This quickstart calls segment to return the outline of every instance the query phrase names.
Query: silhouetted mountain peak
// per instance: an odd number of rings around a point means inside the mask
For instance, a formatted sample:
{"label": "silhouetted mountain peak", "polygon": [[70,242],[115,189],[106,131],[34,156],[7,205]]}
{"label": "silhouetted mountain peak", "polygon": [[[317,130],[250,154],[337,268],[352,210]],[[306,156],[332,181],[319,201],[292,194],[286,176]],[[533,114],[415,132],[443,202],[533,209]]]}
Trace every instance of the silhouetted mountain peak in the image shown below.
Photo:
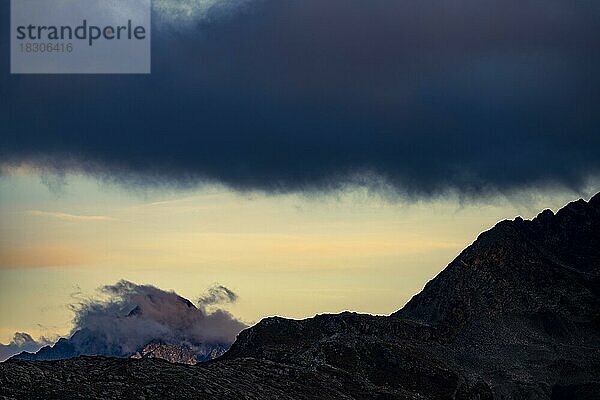
{"label": "silhouetted mountain peak", "polygon": [[473,244],[466,249],[401,310],[393,315],[415,319],[430,323],[444,323],[455,327],[458,333],[471,319],[479,323],[487,318],[504,318],[519,315],[532,317],[541,310],[556,313],[578,325],[591,323],[600,307],[597,296],[600,265],[600,212],[597,201],[589,202],[578,200],[567,205],[555,214],[546,209],[531,221],[519,219],[501,221],[491,229],[481,234]]}
{"label": "silhouetted mountain peak", "polygon": [[[322,369],[343,370],[350,374],[360,374],[371,382],[376,381],[387,387],[419,387],[418,394],[433,398],[462,397],[443,390],[461,380],[460,389],[470,394],[464,398],[486,398],[499,393],[508,398],[528,397],[521,390],[534,381],[559,382],[577,365],[587,365],[588,371],[600,371],[600,354],[587,352],[600,342],[600,306],[599,289],[600,217],[598,195],[588,202],[581,200],[569,204],[555,214],[550,210],[544,210],[531,221],[520,218],[502,221],[483,233],[402,309],[387,318],[347,313],[320,316],[302,321],[270,318],[242,332],[225,358],[254,357],[284,363],[297,363]],[[499,366],[509,366],[514,377],[498,374]],[[571,390],[557,387],[535,390],[564,390],[574,396]],[[581,373],[580,379],[592,379],[589,375]],[[445,375],[448,370],[456,371],[456,375]]]}

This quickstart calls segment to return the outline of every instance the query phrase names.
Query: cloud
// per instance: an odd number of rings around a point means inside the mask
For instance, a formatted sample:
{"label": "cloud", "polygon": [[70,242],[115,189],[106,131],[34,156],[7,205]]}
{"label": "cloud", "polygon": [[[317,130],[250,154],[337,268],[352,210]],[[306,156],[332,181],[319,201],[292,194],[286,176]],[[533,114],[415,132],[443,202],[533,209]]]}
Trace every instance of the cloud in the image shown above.
{"label": "cloud", "polygon": [[38,340],[34,340],[29,334],[21,332],[17,332],[9,344],[0,344],[0,362],[5,360],[16,354],[23,352],[36,352],[41,348],[51,343],[47,338],[42,337]]}
{"label": "cloud", "polygon": [[207,293],[202,296],[198,298],[198,303],[201,307],[218,305],[222,304],[233,303],[237,301],[237,295],[232,291],[224,286],[217,284],[215,284],[207,290]]}
{"label": "cloud", "polygon": [[108,221],[117,221],[117,219],[111,217],[105,216],[94,216],[78,215],[70,214],[59,212],[49,212],[37,210],[28,210],[27,214],[35,216],[49,217],[59,219],[64,221],[77,222],[85,222]]}
{"label": "cloud", "polygon": [[[75,314],[72,336],[70,340],[78,351],[84,354],[99,354],[121,356],[133,353],[141,347],[154,340],[159,340],[169,343],[196,346],[204,344],[232,344],[239,332],[247,326],[223,309],[206,310],[202,303],[197,308],[189,301],[173,292],[165,291],[150,285],[140,285],[122,280],[113,285],[108,285],[101,288],[101,297],[83,300],[71,306]],[[238,297],[227,288],[220,286],[217,293],[228,293],[227,298],[232,301]]]}
{"label": "cloud", "polygon": [[177,25],[184,24],[188,24],[200,21],[217,13],[231,12],[239,7],[250,0],[153,0],[152,5],[154,16],[162,23]]}
{"label": "cloud", "polygon": [[[218,182],[240,190],[288,191],[335,190],[350,184],[389,189],[410,196],[425,197],[453,191],[475,196],[491,192],[505,193],[525,188],[561,186],[580,191],[590,177],[600,175],[600,134],[600,75],[600,6],[595,1],[523,0],[394,1],[332,0],[253,1],[222,18],[195,17],[196,13],[211,16],[224,4],[189,0],[178,6],[172,1],[157,2],[155,13],[192,16],[193,22],[183,29],[177,24],[166,24],[153,35],[153,73],[149,76],[10,76],[7,63],[0,64],[0,122],[3,128],[0,157],[5,165],[34,165],[46,171],[86,173],[130,186],[157,185],[193,186],[207,182]],[[0,4],[0,17],[8,20],[8,3]],[[2,37],[0,50],[8,54],[8,38]]]}

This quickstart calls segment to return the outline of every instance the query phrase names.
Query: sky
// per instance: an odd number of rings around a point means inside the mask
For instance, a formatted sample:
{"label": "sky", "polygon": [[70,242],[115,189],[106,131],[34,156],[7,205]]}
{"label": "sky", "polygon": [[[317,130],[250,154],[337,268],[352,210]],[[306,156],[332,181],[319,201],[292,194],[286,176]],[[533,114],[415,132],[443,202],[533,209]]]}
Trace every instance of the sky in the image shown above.
{"label": "sky", "polygon": [[[556,209],[567,202],[599,191],[600,159],[600,77],[600,7],[596,1],[528,0],[378,0],[290,0],[186,1],[155,0],[153,12],[152,75],[9,75],[9,59],[0,58],[0,342],[6,343],[16,331],[49,337],[67,334],[72,326],[72,302],[122,279],[167,289],[193,300],[217,282],[236,292],[238,301],[226,307],[248,325],[269,314],[298,318],[347,310],[384,314],[395,311],[481,233],[503,218],[530,217],[545,208]],[[0,53],[8,54],[7,30],[1,30]],[[8,2],[0,3],[0,20],[8,20]]]}
{"label": "sky", "polygon": [[[49,183],[53,178],[22,169],[4,173],[0,181],[0,342],[7,343],[16,331],[49,338],[70,333],[74,315],[71,305],[88,296],[95,295],[97,287],[113,284],[122,279],[174,291],[193,302],[214,284],[224,285],[239,295],[236,303],[224,307],[248,325],[272,315],[303,318],[326,312],[352,311],[385,314],[396,311],[481,233],[501,220],[519,215],[529,219],[545,208],[557,209],[578,196],[573,192],[552,190],[476,202],[463,200],[453,195],[418,201],[409,201],[354,187],[334,194],[287,194],[241,193],[224,187],[209,186],[192,190],[138,189],[134,191],[87,176],[67,175],[58,183]],[[600,186],[591,184],[584,192],[591,193]]]}

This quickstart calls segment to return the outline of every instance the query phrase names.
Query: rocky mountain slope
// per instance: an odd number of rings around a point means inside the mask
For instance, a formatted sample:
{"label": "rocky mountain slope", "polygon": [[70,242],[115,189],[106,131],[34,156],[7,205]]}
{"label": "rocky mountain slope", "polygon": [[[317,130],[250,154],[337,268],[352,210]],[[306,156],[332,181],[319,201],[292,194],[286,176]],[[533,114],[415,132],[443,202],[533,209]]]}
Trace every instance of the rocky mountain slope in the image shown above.
{"label": "rocky mountain slope", "polygon": [[0,395],[6,398],[132,398],[371,399],[600,399],[600,193],[587,202],[581,200],[571,203],[556,213],[545,211],[532,221],[504,221],[482,234],[402,309],[388,317],[353,314],[323,315],[301,321],[271,317],[242,332],[229,351],[217,360],[194,366],[174,365],[152,359],[134,360],[83,358],[52,362],[9,361],[0,366]]}

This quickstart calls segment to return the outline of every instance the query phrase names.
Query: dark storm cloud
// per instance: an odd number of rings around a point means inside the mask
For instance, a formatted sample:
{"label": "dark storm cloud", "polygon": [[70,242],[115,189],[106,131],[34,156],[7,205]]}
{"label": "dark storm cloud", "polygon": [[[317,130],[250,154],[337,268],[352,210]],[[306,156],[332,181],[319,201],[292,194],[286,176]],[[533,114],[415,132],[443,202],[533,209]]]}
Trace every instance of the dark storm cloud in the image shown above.
{"label": "dark storm cloud", "polygon": [[[31,162],[52,171],[76,170],[141,184],[195,185],[203,180],[218,181],[239,189],[285,190],[332,189],[348,184],[390,184],[401,193],[420,196],[451,190],[476,194],[484,190],[509,191],[534,185],[562,185],[578,189],[589,176],[600,173],[600,76],[600,8],[595,1],[529,0],[377,0],[266,0],[247,3],[234,14],[216,9],[206,17],[184,27],[162,23],[154,29],[152,76],[8,76],[8,59],[2,62],[0,109],[0,159],[7,163]],[[1,4],[2,20],[8,20],[7,1]],[[7,40],[1,40],[2,54],[8,54]]]}

